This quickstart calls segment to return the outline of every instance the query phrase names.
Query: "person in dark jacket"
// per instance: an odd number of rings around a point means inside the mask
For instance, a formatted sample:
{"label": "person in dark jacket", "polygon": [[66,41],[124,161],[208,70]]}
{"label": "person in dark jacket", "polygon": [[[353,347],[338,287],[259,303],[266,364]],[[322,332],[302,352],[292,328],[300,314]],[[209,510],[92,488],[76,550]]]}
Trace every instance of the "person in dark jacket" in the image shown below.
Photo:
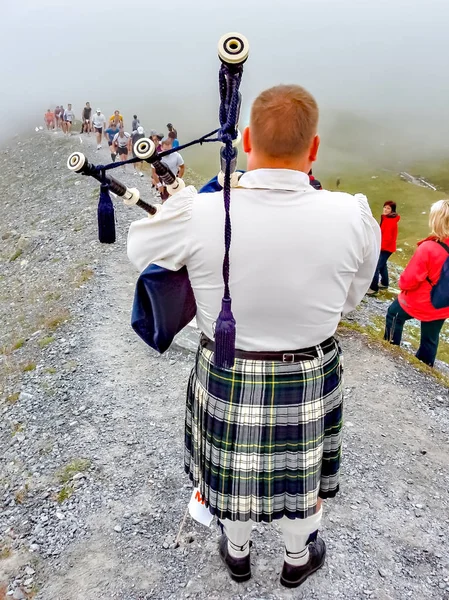
{"label": "person in dark jacket", "polygon": [[439,335],[444,322],[449,316],[449,307],[435,309],[432,303],[431,296],[432,286],[439,281],[444,263],[448,257],[448,253],[439,242],[449,245],[449,200],[441,200],[432,205],[429,222],[431,230],[431,236],[418,243],[418,247],[406,268],[401,275],[399,282],[400,293],[390,306],[387,313],[384,339],[395,345],[401,345],[403,328],[406,321],[414,318],[421,321],[421,334],[420,345],[415,357],[432,367],[436,357],[439,341]]}
{"label": "person in dark jacket", "polygon": [[392,201],[388,201],[384,203],[380,224],[381,230],[381,249],[378,263],[370,288],[366,295],[374,295],[381,289],[387,289],[389,286],[389,277],[387,263],[388,259],[397,249],[398,224],[400,217],[396,211],[396,203]]}

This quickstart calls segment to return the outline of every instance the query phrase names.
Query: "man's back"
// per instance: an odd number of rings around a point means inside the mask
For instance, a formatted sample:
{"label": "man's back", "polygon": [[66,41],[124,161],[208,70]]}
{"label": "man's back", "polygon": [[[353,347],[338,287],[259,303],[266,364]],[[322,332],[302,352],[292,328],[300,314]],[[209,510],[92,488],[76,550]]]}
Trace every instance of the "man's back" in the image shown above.
{"label": "man's back", "polygon": [[[233,310],[237,323],[236,347],[245,350],[282,350],[308,347],[319,343],[334,334],[342,313],[354,308],[363,296],[376,264],[378,251],[374,240],[379,237],[378,228],[364,196],[356,197],[340,192],[317,191],[311,188],[306,174],[288,170],[261,169],[244,174],[240,181],[240,187],[232,191],[232,232],[230,282]],[[222,193],[201,194],[185,191],[172,197],[167,203],[166,210],[171,206],[174,214],[185,213],[179,234],[174,235],[173,244],[179,247],[177,260],[154,261],[171,269],[186,264],[198,306],[197,322],[200,328],[208,337],[213,338],[213,324],[220,309],[223,287],[222,277],[224,212]],[[152,251],[140,265],[142,269],[154,258]],[[145,255],[145,249],[135,250]]]}

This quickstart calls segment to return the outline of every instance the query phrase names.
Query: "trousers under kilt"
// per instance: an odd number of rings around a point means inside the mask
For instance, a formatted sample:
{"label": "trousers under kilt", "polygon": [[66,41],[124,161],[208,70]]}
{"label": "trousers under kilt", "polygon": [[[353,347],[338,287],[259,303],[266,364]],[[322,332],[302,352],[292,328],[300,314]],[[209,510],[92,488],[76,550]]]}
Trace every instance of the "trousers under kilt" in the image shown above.
{"label": "trousers under kilt", "polygon": [[236,359],[233,369],[216,368],[213,363],[213,352],[200,346],[190,378],[187,392],[185,438],[185,469],[194,485],[199,488],[211,513],[222,519],[243,521],[270,522],[285,516],[289,518],[306,518],[315,513],[318,496],[322,498],[333,497],[338,492],[341,448],[343,390],[341,352],[337,341],[328,345],[325,352],[318,346],[318,358],[292,363]]}

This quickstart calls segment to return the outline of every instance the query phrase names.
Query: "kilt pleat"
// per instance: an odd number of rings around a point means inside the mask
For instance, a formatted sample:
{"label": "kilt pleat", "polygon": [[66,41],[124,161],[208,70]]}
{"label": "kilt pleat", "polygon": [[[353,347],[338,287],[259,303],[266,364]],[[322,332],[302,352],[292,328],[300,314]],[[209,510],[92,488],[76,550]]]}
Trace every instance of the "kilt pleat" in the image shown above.
{"label": "kilt pleat", "polygon": [[315,359],[293,364],[269,361],[252,361],[236,359],[233,369],[221,369],[214,366],[212,352],[200,346],[188,385],[186,409],[185,446],[185,469],[194,485],[199,488],[211,513],[222,519],[264,521],[268,522],[286,516],[290,518],[305,518],[315,513],[318,495],[328,497],[337,493],[340,464],[342,415],[342,369],[338,343],[335,347]]}

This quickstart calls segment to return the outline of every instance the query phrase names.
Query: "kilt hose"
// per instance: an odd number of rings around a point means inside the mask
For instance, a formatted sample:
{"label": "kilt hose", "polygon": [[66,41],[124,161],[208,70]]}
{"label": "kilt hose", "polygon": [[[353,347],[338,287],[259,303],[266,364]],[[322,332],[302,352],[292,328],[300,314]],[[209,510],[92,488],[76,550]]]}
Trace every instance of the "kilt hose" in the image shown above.
{"label": "kilt hose", "polygon": [[325,354],[318,345],[318,357],[295,363],[271,361],[236,359],[233,369],[216,368],[213,363],[213,352],[200,346],[188,385],[186,409],[185,440],[185,469],[194,485],[199,488],[209,510],[221,520],[267,522],[284,517],[304,519],[316,513],[317,496],[324,498],[333,497],[338,492],[341,449],[343,391],[341,349],[335,340]]}

